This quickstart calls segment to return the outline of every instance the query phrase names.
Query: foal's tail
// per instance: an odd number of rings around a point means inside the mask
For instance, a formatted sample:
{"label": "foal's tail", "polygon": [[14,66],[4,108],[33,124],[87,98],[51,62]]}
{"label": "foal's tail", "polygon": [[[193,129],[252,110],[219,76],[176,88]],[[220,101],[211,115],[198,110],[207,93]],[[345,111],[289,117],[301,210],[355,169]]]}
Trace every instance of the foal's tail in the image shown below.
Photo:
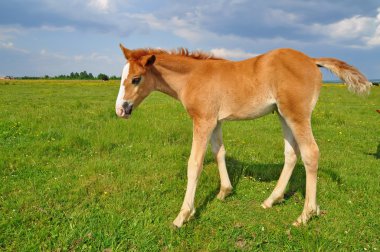
{"label": "foal's tail", "polygon": [[336,75],[344,82],[347,84],[349,90],[357,94],[369,94],[372,83],[368,81],[368,80],[359,70],[352,66],[344,62],[337,59],[331,58],[317,58],[314,59],[317,66],[326,68]]}

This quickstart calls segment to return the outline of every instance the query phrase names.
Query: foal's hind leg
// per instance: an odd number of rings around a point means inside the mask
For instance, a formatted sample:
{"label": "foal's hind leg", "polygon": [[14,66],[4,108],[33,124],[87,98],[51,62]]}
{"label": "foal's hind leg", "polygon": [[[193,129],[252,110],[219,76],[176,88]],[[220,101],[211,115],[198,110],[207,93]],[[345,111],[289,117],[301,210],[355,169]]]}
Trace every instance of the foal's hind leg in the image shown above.
{"label": "foal's hind leg", "polygon": [[285,147],[284,156],[285,154],[285,159],[284,166],[279,179],[276,186],[271,194],[262,204],[262,208],[270,208],[274,204],[283,200],[285,190],[294,168],[298,158],[299,152],[298,146],[291,130],[280,114],[279,116],[283,131]]}
{"label": "foal's hind leg", "polygon": [[222,200],[231,193],[232,189],[232,187],[227,170],[226,166],[225,157],[225,149],[223,143],[222,132],[221,123],[219,122],[213,132],[211,136],[211,148],[217,162],[218,167],[220,176],[221,185],[219,194],[217,196],[218,199]]}
{"label": "foal's hind leg", "polygon": [[319,154],[319,150],[312,133],[310,121],[309,118],[304,120],[289,123],[290,128],[291,128],[300,150],[302,159],[305,167],[306,173],[306,188],[304,208],[302,214],[298,218],[292,225],[298,226],[301,224],[305,224],[312,217],[319,214],[319,207],[316,202],[317,182],[317,175]]}

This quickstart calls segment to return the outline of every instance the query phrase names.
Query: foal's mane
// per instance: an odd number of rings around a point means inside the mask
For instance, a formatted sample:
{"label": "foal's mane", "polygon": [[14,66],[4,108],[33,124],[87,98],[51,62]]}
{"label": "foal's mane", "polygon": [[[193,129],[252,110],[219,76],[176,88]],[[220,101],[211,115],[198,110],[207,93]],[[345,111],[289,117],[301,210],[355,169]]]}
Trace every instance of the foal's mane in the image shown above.
{"label": "foal's mane", "polygon": [[199,60],[204,60],[208,59],[217,60],[221,60],[222,58],[215,57],[212,53],[203,52],[198,50],[196,51],[190,51],[186,48],[181,47],[176,49],[170,50],[158,49],[150,48],[146,48],[133,50],[131,54],[132,58],[137,59],[147,55],[158,55],[162,54],[169,55],[175,55],[187,57]]}

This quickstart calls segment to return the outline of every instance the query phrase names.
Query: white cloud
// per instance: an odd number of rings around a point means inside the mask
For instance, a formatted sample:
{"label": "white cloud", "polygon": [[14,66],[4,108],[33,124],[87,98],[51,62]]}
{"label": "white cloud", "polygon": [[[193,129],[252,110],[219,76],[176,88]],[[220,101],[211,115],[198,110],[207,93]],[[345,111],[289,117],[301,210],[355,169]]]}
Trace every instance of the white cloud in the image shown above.
{"label": "white cloud", "polygon": [[33,72],[27,74],[37,76],[47,74],[52,75],[67,74],[71,72],[76,72],[85,70],[94,74],[95,75],[99,73],[115,74],[118,75],[119,71],[122,67],[122,62],[115,60],[116,56],[97,52],[78,54],[74,54],[57,51],[45,48],[38,52],[30,54],[28,59],[33,59],[34,64],[28,71]]}
{"label": "white cloud", "polygon": [[166,23],[162,20],[159,19],[154,15],[150,13],[148,14],[135,14],[125,13],[124,15],[127,19],[131,19],[135,20],[135,24],[136,23],[140,22],[147,25],[151,28],[160,30],[164,30],[168,27],[166,27]]}
{"label": "white cloud", "polygon": [[29,53],[29,51],[25,49],[21,48],[15,47],[13,42],[9,41],[1,41],[0,39],[0,49],[3,49],[25,54]]}
{"label": "white cloud", "polygon": [[46,49],[42,49],[41,51],[40,49],[40,56],[42,56],[44,58],[56,59],[61,60],[69,60],[70,58],[70,57],[60,53],[55,52],[51,52]]}
{"label": "white cloud", "polygon": [[314,24],[310,27],[306,27],[313,33],[322,35],[327,37],[331,39],[336,42],[349,42],[351,47],[364,48],[368,48],[376,46],[380,46],[380,8],[377,8],[378,13],[376,17],[373,17],[356,15],[350,18],[346,18],[334,23],[329,24],[325,25],[321,24]]}
{"label": "white cloud", "polygon": [[47,23],[57,23],[50,15],[54,15],[60,18],[64,21],[68,21],[71,23],[81,21],[85,22],[77,24],[77,28],[92,28],[98,25],[102,25],[107,24],[112,20],[118,19],[115,15],[109,15],[111,14],[115,14],[115,5],[116,1],[122,1],[120,0],[67,0],[63,1],[49,0],[37,0],[40,4],[39,12],[48,13]]}
{"label": "white cloud", "polygon": [[61,26],[47,25],[43,25],[38,28],[36,28],[36,29],[44,31],[55,32],[74,32],[76,29],[72,26]]}
{"label": "white cloud", "polygon": [[202,36],[205,32],[190,20],[189,16],[180,19],[177,15],[167,19],[165,18],[159,18],[152,13],[146,14],[131,14],[127,13],[124,15],[128,18],[133,19],[136,24],[140,23],[144,25],[147,25],[150,29],[155,30],[170,32],[179,37],[192,42],[199,42]]}
{"label": "white cloud", "polygon": [[112,58],[107,55],[102,54],[100,53],[94,52],[87,56],[84,56],[84,59],[87,60],[92,61],[105,62],[110,64],[114,62]]}
{"label": "white cloud", "polygon": [[332,38],[337,39],[343,39],[341,40],[348,39],[359,38],[374,32],[373,31],[376,27],[376,20],[369,17],[356,16],[341,20],[335,23],[325,25],[319,24],[314,24],[312,27],[313,31],[320,33],[324,33]]}
{"label": "white cloud", "polygon": [[211,50],[211,52],[214,56],[223,58],[234,59],[243,59],[257,56],[259,54],[257,54],[246,52],[240,49],[233,49],[219,48],[215,48]]}
{"label": "white cloud", "polygon": [[377,11],[378,11],[378,15],[376,17],[376,21],[377,25],[376,30],[372,37],[368,38],[367,40],[367,44],[370,46],[380,46],[380,8],[378,8]]}
{"label": "white cloud", "polygon": [[380,46],[380,26],[378,26],[375,33],[372,37],[368,38],[366,42],[367,42],[367,45],[372,47],[375,46]]}
{"label": "white cloud", "polygon": [[24,33],[24,29],[23,28],[19,26],[1,25],[0,26],[0,41],[9,40],[14,38],[14,37]]}
{"label": "white cloud", "polygon": [[300,16],[294,13],[283,11],[285,10],[277,9],[269,9],[267,14],[265,15],[265,19],[266,23],[277,26],[281,26],[286,25],[295,24],[300,21]]}
{"label": "white cloud", "polygon": [[73,61],[78,62],[93,61],[111,63],[113,62],[111,58],[109,56],[105,55],[95,52],[89,54],[69,55],[64,54],[59,52],[52,52],[46,49],[42,49],[39,53],[40,56],[45,59],[53,59],[65,61]]}
{"label": "white cloud", "polygon": [[15,46],[13,41],[15,36],[20,34],[23,33],[21,28],[20,27],[8,26],[4,26],[0,25],[0,50],[3,49],[3,50],[12,51],[20,53],[29,53],[29,51],[25,49],[21,48]]}
{"label": "white cloud", "polygon": [[110,7],[109,2],[108,0],[89,0],[89,1],[88,5],[96,10],[103,12],[107,12],[108,11]]}
{"label": "white cloud", "polygon": [[12,46],[14,46],[12,42],[1,42],[0,40],[0,48],[4,48],[9,49],[14,47]]}
{"label": "white cloud", "polygon": [[235,39],[233,35],[219,35],[210,31],[203,29],[197,24],[192,15],[188,15],[181,18],[177,16],[174,16],[170,18],[161,18],[161,19],[150,13],[151,14],[125,14],[129,16],[127,17],[134,18],[135,22],[139,22],[148,25],[148,27],[154,30],[169,32],[180,38],[184,39],[189,42],[194,44],[198,44],[204,42],[218,41],[222,39],[227,40]]}
{"label": "white cloud", "polygon": [[[17,42],[12,42],[17,40],[17,38],[21,36],[30,36],[30,35],[40,31],[47,32],[74,32],[75,28],[71,26],[62,26],[46,25],[42,25],[38,27],[29,27],[29,28],[16,25],[10,26],[12,25],[0,25],[0,49],[10,50],[15,52],[27,54],[31,53],[31,51],[27,49],[16,46]],[[41,50],[40,55],[45,53],[47,51]]]}
{"label": "white cloud", "polygon": [[12,39],[21,35],[24,35],[34,33],[39,31],[54,32],[72,32],[76,31],[75,27],[67,25],[65,26],[60,26],[50,25],[44,24],[44,25],[33,27],[25,27],[17,25],[0,25],[0,40]]}

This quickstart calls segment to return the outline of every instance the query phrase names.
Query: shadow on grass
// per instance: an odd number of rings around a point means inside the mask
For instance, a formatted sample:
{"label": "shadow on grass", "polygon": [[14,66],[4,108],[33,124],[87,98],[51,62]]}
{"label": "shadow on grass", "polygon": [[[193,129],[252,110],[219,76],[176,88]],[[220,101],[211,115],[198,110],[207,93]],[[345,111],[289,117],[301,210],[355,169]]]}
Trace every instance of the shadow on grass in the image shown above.
{"label": "shadow on grass", "polygon": [[[280,176],[283,166],[283,164],[276,164],[248,163],[240,161],[232,157],[226,157],[226,163],[229,177],[233,187],[233,193],[238,190],[239,184],[242,178],[247,177],[252,178],[257,182],[268,182],[277,181]],[[299,161],[296,165],[285,192],[284,199],[285,201],[292,197],[295,193],[299,192],[302,197],[305,198],[306,180],[306,173],[303,164]],[[197,211],[195,217],[199,217],[206,208],[209,203],[215,200],[216,196],[219,191],[219,184],[214,190],[210,191],[201,204],[197,207]],[[323,173],[329,176],[332,181],[340,185],[342,184],[342,178],[338,173],[330,169],[320,169],[318,173]],[[379,154],[380,144],[377,150],[377,155]],[[204,160],[208,163],[212,160]],[[274,186],[270,189],[274,190]],[[269,196],[270,192],[266,195]],[[253,182],[251,186],[254,186]]]}
{"label": "shadow on grass", "polygon": [[377,149],[375,153],[365,153],[372,156],[373,156],[377,159],[380,159],[380,144],[378,144]]}
{"label": "shadow on grass", "polygon": [[[232,157],[226,157],[226,163],[228,172],[233,188],[234,188],[232,194],[237,190],[238,190],[239,184],[242,178],[247,177],[252,178],[256,181],[269,182],[273,181],[277,181],[281,173],[284,164],[270,164],[250,163],[242,162]],[[291,197],[298,191],[299,191],[303,197],[305,193],[305,171],[302,164],[297,164],[294,170],[291,178],[288,184],[288,187],[284,196],[285,201]],[[196,217],[199,217],[208,204],[215,199],[217,194],[219,191],[219,186],[214,189],[215,190],[210,191],[203,201],[197,208]]]}
{"label": "shadow on grass", "polygon": [[[283,164],[271,164],[249,163],[241,162],[233,158],[227,158],[226,160],[228,172],[230,177],[231,183],[236,190],[240,181],[243,177],[248,177],[252,178],[257,181],[268,182],[277,181],[280,176],[283,166]],[[295,194],[295,192],[300,191],[304,196],[305,190],[305,171],[302,164],[297,163],[295,167],[292,175],[288,184],[288,188],[285,194],[285,200]]]}
{"label": "shadow on grass", "polygon": [[319,173],[324,173],[328,175],[329,177],[330,175],[331,180],[339,185],[343,184],[342,183],[342,179],[340,175],[336,172],[331,169],[320,169]]}

